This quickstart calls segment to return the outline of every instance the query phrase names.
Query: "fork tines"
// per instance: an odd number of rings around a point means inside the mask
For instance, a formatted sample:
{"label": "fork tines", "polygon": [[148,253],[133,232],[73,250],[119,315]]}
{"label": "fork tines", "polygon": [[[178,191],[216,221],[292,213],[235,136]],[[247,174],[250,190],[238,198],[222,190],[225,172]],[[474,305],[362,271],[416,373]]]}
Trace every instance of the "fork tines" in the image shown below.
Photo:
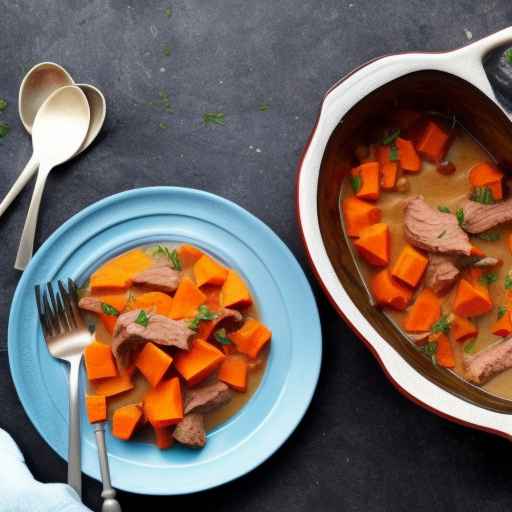
{"label": "fork tines", "polygon": [[45,337],[50,337],[66,333],[82,324],[82,320],[78,309],[77,298],[77,289],[76,285],[72,279],[68,279],[67,288],[60,279],[57,283],[58,289],[55,293],[51,281],[44,285],[35,285],[35,293],[37,308]]}

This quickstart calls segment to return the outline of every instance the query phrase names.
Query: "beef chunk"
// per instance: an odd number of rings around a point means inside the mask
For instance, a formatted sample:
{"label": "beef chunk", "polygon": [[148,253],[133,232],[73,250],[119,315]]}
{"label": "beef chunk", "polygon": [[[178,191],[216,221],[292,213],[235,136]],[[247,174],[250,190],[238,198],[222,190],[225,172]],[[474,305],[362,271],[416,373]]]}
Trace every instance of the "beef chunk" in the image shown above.
{"label": "beef chunk", "polygon": [[425,276],[425,286],[430,288],[437,294],[446,293],[454,284],[460,273],[459,269],[455,266],[454,257],[447,255],[433,253],[429,255],[429,264]]}
{"label": "beef chunk", "polygon": [[512,367],[512,336],[503,341],[499,341],[491,345],[473,356],[465,356],[464,363],[466,371],[466,379],[477,384],[483,384],[498,374]]}
{"label": "beef chunk", "polygon": [[416,196],[408,201],[405,209],[404,230],[405,236],[411,245],[430,252],[436,252],[446,254],[465,255],[469,255],[471,251],[471,246],[468,236],[461,228],[458,223],[456,216],[450,213],[444,213],[429,206],[424,200],[422,196]]}
{"label": "beef chunk", "polygon": [[157,344],[169,346],[175,346],[184,350],[189,350],[189,345],[190,339],[195,333],[188,326],[185,320],[174,320],[162,315],[156,314],[152,312],[146,312],[148,319],[148,323],[146,327],[135,322],[141,311],[139,308],[122,314],[118,317],[114,331],[114,337],[112,345],[112,350],[116,358],[120,356],[121,349],[129,348],[130,344],[151,341]]}
{"label": "beef chunk", "polygon": [[176,290],[178,286],[180,278],[180,273],[173,269],[168,265],[158,265],[136,275],[133,279],[133,283],[139,286],[143,286],[164,292],[172,292]]}
{"label": "beef chunk", "polygon": [[466,200],[462,207],[464,214],[464,221],[463,226],[464,230],[470,233],[475,234],[484,232],[498,225],[512,220],[512,198],[493,204],[483,204],[470,200]]}
{"label": "beef chunk", "polygon": [[102,306],[102,302],[96,297],[87,296],[80,299],[79,304],[80,308],[94,313],[99,314],[103,313]]}
{"label": "beef chunk", "polygon": [[186,415],[181,422],[178,423],[174,431],[173,436],[180,443],[190,447],[200,448],[205,446],[206,442],[206,434],[204,424],[204,419],[202,414],[194,413]]}
{"label": "beef chunk", "polygon": [[198,413],[207,413],[223,405],[232,399],[233,393],[225,383],[218,381],[216,383],[189,390],[186,395],[184,411],[186,415],[193,412]]}

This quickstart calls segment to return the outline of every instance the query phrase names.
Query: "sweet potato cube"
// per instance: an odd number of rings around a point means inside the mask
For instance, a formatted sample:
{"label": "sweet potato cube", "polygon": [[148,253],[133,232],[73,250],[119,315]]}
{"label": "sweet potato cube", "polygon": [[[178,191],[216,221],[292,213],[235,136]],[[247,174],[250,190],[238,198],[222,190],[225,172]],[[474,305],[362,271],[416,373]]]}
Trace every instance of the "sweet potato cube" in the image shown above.
{"label": "sweet potato cube", "polygon": [[86,395],[86,407],[88,419],[90,423],[105,421],[107,418],[107,410],[106,397],[99,395]]}
{"label": "sweet potato cube", "polygon": [[491,327],[491,332],[498,336],[504,337],[509,336],[512,332],[512,323],[510,313],[508,310],[500,317],[502,318],[497,319]]}
{"label": "sweet potato cube", "polygon": [[135,360],[135,365],[153,387],[157,386],[172,363],[173,360],[171,356],[151,342],[147,342],[137,356]]}
{"label": "sweet potato cube", "polygon": [[149,422],[156,428],[162,428],[179,423],[183,418],[183,407],[180,380],[177,376],[170,379],[162,381],[155,387],[149,390],[144,400],[144,413]]}
{"label": "sweet potato cube", "polygon": [[450,331],[452,336],[455,341],[462,343],[469,339],[474,337],[478,334],[478,330],[476,326],[469,320],[454,314],[454,319],[451,325],[451,329]]}
{"label": "sweet potato cube", "polygon": [[248,355],[252,358],[256,358],[263,347],[270,341],[272,334],[270,330],[265,325],[254,319],[248,318],[240,329],[230,334],[229,337],[237,347],[238,351]]}
{"label": "sweet potato cube", "polygon": [[252,300],[250,292],[246,284],[236,271],[229,269],[227,277],[222,287],[221,294],[221,303],[224,308],[242,308],[250,306],[252,304]]}
{"label": "sweet potato cube", "polygon": [[360,236],[354,243],[354,245],[361,256],[370,264],[376,266],[385,266],[389,263],[390,243],[389,229],[387,224],[382,223],[378,223],[364,229],[360,232]]}
{"label": "sweet potato cube", "polygon": [[398,149],[400,164],[401,168],[406,172],[413,173],[418,173],[421,169],[421,160],[416,151],[412,142],[408,140],[399,137],[396,140],[396,145]]}
{"label": "sweet potato cube", "polygon": [[390,275],[389,269],[384,269],[373,276],[371,280],[371,287],[372,293],[377,303],[382,306],[387,306],[400,311],[405,309],[410,302],[412,297],[412,290]]}
{"label": "sweet potato cube", "polygon": [[358,178],[360,182],[360,186],[356,193],[357,198],[369,200],[378,200],[380,193],[379,166],[378,162],[366,162],[351,170],[353,178]]}
{"label": "sweet potato cube", "polygon": [[84,357],[87,375],[89,380],[111,377],[117,376],[117,369],[112,352],[111,347],[97,341],[93,341],[84,351]]}
{"label": "sweet potato cube", "polygon": [[159,291],[155,291],[142,294],[136,297],[131,305],[132,309],[143,309],[147,311],[154,309],[159,315],[169,316],[172,308],[173,298],[169,295]]}
{"label": "sweet potato cube", "polygon": [[476,283],[471,283],[466,279],[460,279],[456,292],[453,304],[453,309],[454,313],[462,317],[471,317],[483,315],[491,310],[493,306],[488,290],[485,286],[481,286]]}
{"label": "sweet potato cube", "polygon": [[438,333],[435,340],[437,344],[436,355],[436,360],[438,365],[442,367],[449,368],[455,368],[455,360],[453,350],[450,342],[447,336],[443,333]]}
{"label": "sweet potato cube", "polygon": [[469,180],[471,187],[476,188],[488,187],[492,194],[494,200],[500,200],[503,198],[502,181],[504,174],[492,164],[488,162],[483,162],[473,166],[469,173]]}
{"label": "sweet potato cube", "polygon": [[178,254],[180,259],[183,266],[187,267],[193,265],[203,254],[203,252],[197,248],[191,245],[187,244],[182,244],[178,249]]}
{"label": "sweet potato cube", "polygon": [[102,379],[97,380],[92,382],[92,386],[95,394],[98,395],[102,395],[107,397],[112,396],[131,390],[134,386],[131,380],[131,375],[127,373],[114,377]]}
{"label": "sweet potato cube", "polygon": [[363,229],[373,224],[380,222],[382,214],[381,210],[377,206],[361,200],[353,196],[351,196],[344,199],[342,203],[342,208],[345,226],[348,236],[353,237],[358,237],[362,229]]}
{"label": "sweet potato cube", "polygon": [[210,375],[213,371],[217,369],[226,356],[218,349],[214,346],[201,339],[196,339],[193,343],[190,351],[179,351],[176,355],[174,363],[176,368],[188,384],[192,386],[200,382]]}
{"label": "sweet potato cube", "polygon": [[444,157],[448,149],[449,136],[439,125],[432,121],[429,121],[426,126],[424,131],[417,145],[417,149],[421,156],[434,163],[440,162]]}
{"label": "sweet potato cube", "polygon": [[218,375],[219,380],[224,382],[234,389],[240,392],[245,392],[247,387],[248,363],[244,356],[236,355],[232,355],[227,357],[222,363],[219,370]]}
{"label": "sweet potato cube", "polygon": [[205,254],[193,265],[193,271],[195,280],[198,287],[208,284],[211,285],[222,285],[225,281],[229,271],[210,257]]}
{"label": "sweet potato cube", "polygon": [[390,274],[411,287],[416,287],[421,279],[428,264],[428,258],[410,245],[406,245],[402,250],[395,263]]}
{"label": "sweet potato cube", "polygon": [[418,295],[413,305],[408,312],[404,323],[404,327],[407,332],[416,333],[430,331],[431,327],[441,318],[441,304],[439,299],[433,291],[429,288],[424,288]]}
{"label": "sweet potato cube", "polygon": [[189,277],[183,277],[174,296],[169,316],[173,319],[191,318],[195,316],[197,309],[205,302],[206,297],[193,282]]}
{"label": "sweet potato cube", "polygon": [[123,440],[129,440],[132,436],[137,427],[141,424],[143,415],[141,406],[137,404],[130,405],[126,405],[119,408],[114,412],[112,420],[112,435]]}
{"label": "sweet potato cube", "polygon": [[173,432],[171,427],[164,427],[160,428],[156,427],[154,428],[155,436],[155,441],[158,448],[163,449],[167,449],[171,447],[174,443]]}

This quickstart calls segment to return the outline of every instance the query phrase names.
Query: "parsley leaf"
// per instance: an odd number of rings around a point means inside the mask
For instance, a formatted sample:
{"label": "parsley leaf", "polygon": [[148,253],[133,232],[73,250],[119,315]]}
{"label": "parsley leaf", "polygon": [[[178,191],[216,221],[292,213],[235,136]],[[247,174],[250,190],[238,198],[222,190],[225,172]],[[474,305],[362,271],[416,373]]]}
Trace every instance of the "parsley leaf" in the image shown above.
{"label": "parsley leaf", "polygon": [[512,48],[509,48],[504,52],[505,58],[509,64],[512,64]]}
{"label": "parsley leaf", "polygon": [[491,189],[488,187],[476,187],[473,191],[471,196],[471,200],[478,202],[482,204],[493,204],[494,200]]}
{"label": "parsley leaf", "polygon": [[499,231],[494,230],[490,230],[479,234],[478,237],[483,240],[488,241],[496,241],[500,239],[501,235]]}
{"label": "parsley leaf", "polygon": [[5,110],[8,104],[7,105],[7,101],[1,98],[0,99],[0,112]]}
{"label": "parsley leaf", "polygon": [[497,274],[494,272],[488,272],[480,277],[480,281],[484,284],[489,285],[496,282],[497,280]]}
{"label": "parsley leaf", "polygon": [[389,134],[383,138],[382,143],[384,145],[388,145],[393,143],[400,135],[400,130],[398,129],[393,132]]}
{"label": "parsley leaf", "polygon": [[208,321],[216,319],[218,316],[218,314],[214,312],[209,310],[206,305],[201,305],[199,308],[197,313],[193,320],[189,324],[189,328],[193,330],[197,330],[201,321]]}
{"label": "parsley leaf", "polygon": [[177,271],[182,270],[182,264],[176,249],[173,249],[171,252],[166,246],[158,245],[156,250],[153,253],[153,255],[162,255],[168,258],[172,268]]}
{"label": "parsley leaf", "polygon": [[395,144],[391,144],[390,149],[389,157],[390,161],[396,161],[399,159],[398,150]]}
{"label": "parsley leaf", "polygon": [[167,47],[164,47],[163,52],[164,56],[169,57],[171,54],[171,48],[169,46],[165,46]]}
{"label": "parsley leaf", "polygon": [[446,315],[442,315],[440,319],[437,322],[433,324],[432,329],[431,328],[432,333],[440,333],[438,332],[447,333],[449,330],[451,325],[448,321],[448,316]]}
{"label": "parsley leaf", "polygon": [[444,206],[438,206],[438,210],[443,213],[450,213],[450,209],[448,207]]}
{"label": "parsley leaf", "polygon": [[362,183],[361,177],[358,175],[351,177],[351,185],[355,193],[356,193],[360,190]]}
{"label": "parsley leaf", "polygon": [[512,276],[508,274],[505,278],[504,282],[504,286],[507,290],[512,288]]}
{"label": "parsley leaf", "polygon": [[463,349],[464,353],[469,354],[470,354],[474,353],[476,346],[476,338],[475,338],[465,345]]}
{"label": "parsley leaf", "polygon": [[149,322],[149,319],[145,311],[143,310],[141,310],[138,315],[135,321],[135,323],[144,327],[147,327]]}
{"label": "parsley leaf", "polygon": [[205,125],[211,124],[224,125],[225,123],[225,118],[224,113],[220,112],[208,112],[203,115],[203,121]]}
{"label": "parsley leaf", "polygon": [[437,342],[433,342],[431,341],[426,344],[422,349],[424,353],[431,357],[433,365],[437,365],[436,355],[437,351]]}
{"label": "parsley leaf", "polygon": [[437,238],[439,239],[443,237],[446,233],[446,230],[443,231],[439,234]]}
{"label": "parsley leaf", "polygon": [[9,125],[3,122],[0,122],[0,138],[2,138],[6,136],[9,132],[10,130]]}
{"label": "parsley leaf", "polygon": [[162,129],[167,129],[168,127],[168,125],[166,123],[162,122],[160,122],[159,127]]}
{"label": "parsley leaf", "polygon": [[455,213],[457,220],[460,226],[462,226],[464,222],[464,212],[462,208],[458,208]]}
{"label": "parsley leaf", "polygon": [[217,342],[222,345],[227,345],[232,343],[232,342],[227,336],[226,331],[223,327],[222,329],[218,329],[214,334],[214,337]]}
{"label": "parsley leaf", "polygon": [[171,7],[167,7],[164,12],[165,14],[165,16],[170,17],[172,16],[172,9]]}
{"label": "parsley leaf", "polygon": [[261,103],[259,107],[259,110],[263,112],[268,110],[269,106],[269,105],[265,103]]}
{"label": "parsley leaf", "polygon": [[105,303],[101,303],[101,308],[104,314],[108,316],[119,316],[119,311],[114,307],[110,305]]}
{"label": "parsley leaf", "polygon": [[505,306],[502,305],[498,307],[497,313],[497,319],[501,319],[506,313],[507,312],[507,308]]}

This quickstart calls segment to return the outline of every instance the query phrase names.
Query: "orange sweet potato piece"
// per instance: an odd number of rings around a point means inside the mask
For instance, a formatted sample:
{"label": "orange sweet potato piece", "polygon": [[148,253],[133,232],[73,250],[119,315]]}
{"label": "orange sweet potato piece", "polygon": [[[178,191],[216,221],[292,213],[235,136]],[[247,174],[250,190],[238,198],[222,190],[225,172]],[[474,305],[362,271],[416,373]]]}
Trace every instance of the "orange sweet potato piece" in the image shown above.
{"label": "orange sweet potato piece", "polygon": [[218,263],[209,256],[205,254],[198,260],[197,260],[193,267],[194,278],[198,287],[208,284],[213,285],[222,285],[225,281],[228,273],[227,269]]}
{"label": "orange sweet potato piece", "polygon": [[108,333],[112,335],[114,334],[115,327],[117,320],[117,316],[103,314],[103,313],[97,316],[99,317],[99,318]]}
{"label": "orange sweet potato piece", "polygon": [[398,164],[395,162],[388,162],[382,166],[380,170],[381,174],[381,179],[380,184],[382,189],[387,190],[391,190],[395,187],[397,179],[398,173]]}
{"label": "orange sweet potato piece", "polygon": [[178,377],[174,377],[168,380],[161,381],[156,387],[149,390],[144,399],[144,413],[149,422],[156,428],[162,428],[179,423],[183,417],[183,406],[180,381]]}
{"label": "orange sweet potato piece", "polygon": [[438,365],[442,367],[449,368],[455,368],[455,360],[453,350],[449,340],[447,336],[443,333],[438,333],[436,337],[437,348],[436,353],[436,360]]}
{"label": "orange sweet potato piece", "polygon": [[201,339],[196,339],[193,343],[190,351],[181,351],[177,352],[174,363],[177,370],[187,382],[191,386],[197,384],[210,375],[213,371],[217,369],[226,356],[218,349],[214,346]]}
{"label": "orange sweet potato piece", "polygon": [[192,266],[203,254],[203,252],[197,248],[191,245],[187,244],[182,244],[178,249],[178,254],[180,258],[181,262],[184,267]]}
{"label": "orange sweet potato piece", "polygon": [[86,395],[86,407],[88,419],[90,423],[105,421],[107,418],[107,410],[106,397],[99,395]]}
{"label": "orange sweet potato piece", "polygon": [[197,310],[205,301],[206,297],[193,282],[190,278],[185,276],[181,281],[174,296],[169,316],[173,319],[191,318],[195,316]]}
{"label": "orange sweet potato piece", "polygon": [[248,364],[245,357],[237,355],[227,356],[221,365],[218,374],[218,379],[224,382],[234,389],[241,392],[245,392],[247,387],[247,382]]}
{"label": "orange sweet potato piece", "polygon": [[114,293],[98,295],[97,297],[101,302],[114,308],[120,313],[125,309],[128,301],[128,297],[127,292],[123,291],[119,293]]}
{"label": "orange sweet potato piece", "polygon": [[97,341],[93,341],[84,351],[84,358],[88,379],[91,380],[103,378],[113,377],[117,375],[117,369],[112,352],[111,347]]}
{"label": "orange sweet potato piece", "polygon": [[472,283],[466,279],[460,279],[456,292],[453,304],[453,309],[454,313],[462,317],[470,317],[482,315],[490,311],[493,306],[487,287],[479,285],[477,282]]}
{"label": "orange sweet potato piece", "polygon": [[416,249],[409,245],[405,245],[397,259],[391,271],[392,276],[409,285],[409,286],[416,287],[421,279],[428,264],[428,258]]}
{"label": "orange sweet potato piece", "polygon": [[396,140],[396,145],[398,149],[399,155],[400,165],[402,169],[406,172],[413,173],[418,173],[421,169],[421,161],[412,142],[408,140],[399,137]]}
{"label": "orange sweet potato piece", "polygon": [[353,237],[358,237],[361,230],[373,224],[380,222],[382,215],[381,210],[376,206],[361,200],[353,196],[351,196],[344,199],[342,203],[342,208],[345,225],[348,236]]}
{"label": "orange sweet potato piece", "polygon": [[172,308],[173,300],[171,296],[165,293],[156,291],[138,295],[131,304],[131,309],[143,309],[147,311],[153,309],[160,315],[169,316]]}
{"label": "orange sweet potato piece", "polygon": [[488,162],[483,162],[473,166],[469,173],[469,180],[471,187],[475,188],[484,187],[488,187],[491,191],[492,195],[495,200],[501,200],[503,197],[502,185],[503,173],[492,164]]}
{"label": "orange sweet potato piece", "polygon": [[147,342],[137,356],[135,360],[135,365],[153,387],[157,386],[172,363],[173,360],[171,356],[151,342]]}
{"label": "orange sweet potato piece", "polygon": [[381,168],[386,164],[390,162],[391,162],[390,157],[390,146],[388,145],[378,145],[375,150],[376,154],[376,158]]}
{"label": "orange sweet potato piece", "polygon": [[378,162],[366,162],[357,167],[352,170],[352,177],[359,177],[360,181],[360,187],[356,194],[357,197],[361,199],[372,200],[378,200],[380,193],[379,168]]}
{"label": "orange sweet potato piece", "polygon": [[143,415],[141,406],[137,404],[132,404],[130,405],[126,405],[119,408],[114,412],[112,420],[112,435],[123,440],[129,440],[132,436],[137,427],[141,424]]}
{"label": "orange sweet potato piece", "polygon": [[429,331],[434,323],[438,321],[441,315],[441,304],[439,299],[435,293],[429,288],[424,288],[418,295],[412,307],[408,312],[404,323],[404,327],[407,332],[417,333]]}
{"label": "orange sweet potato piece", "polygon": [[168,449],[174,444],[173,431],[171,427],[164,427],[160,428],[156,427],[154,428],[155,436],[155,441],[158,448],[163,449]]}
{"label": "orange sweet potato piece", "polygon": [[90,282],[92,293],[106,288],[111,289],[124,289],[130,286],[132,278],[137,274],[146,270],[153,265],[153,259],[140,249],[136,249],[111,260],[98,269],[91,277]]}
{"label": "orange sweet potato piece", "polygon": [[512,332],[512,323],[509,310],[504,314],[501,318],[497,319],[491,327],[491,332],[498,336],[504,337],[509,336]]}
{"label": "orange sweet potato piece", "polygon": [[244,308],[249,306],[252,304],[252,300],[250,292],[246,284],[236,271],[232,269],[229,269],[227,277],[222,287],[221,294],[221,303],[224,308]]}
{"label": "orange sweet potato piece", "polygon": [[263,324],[252,318],[248,318],[240,329],[230,334],[229,337],[237,347],[238,351],[248,355],[252,358],[256,358],[263,347],[270,341],[272,334],[270,330]]}
{"label": "orange sweet potato piece", "polygon": [[102,379],[96,380],[98,381],[93,381],[92,386],[95,394],[105,396],[107,397],[116,395],[132,389],[134,386],[131,380],[131,375],[127,373],[114,377]]}
{"label": "orange sweet potato piece", "polygon": [[222,309],[221,302],[221,288],[214,286],[204,286],[201,291],[206,295],[205,306],[211,311],[218,311]]}
{"label": "orange sweet potato piece", "polygon": [[426,125],[425,129],[417,145],[417,149],[421,156],[430,161],[436,163],[442,160],[446,154],[448,148],[449,136],[439,125],[432,121],[429,121]]}
{"label": "orange sweet potato piece", "polygon": [[383,306],[387,306],[400,311],[405,309],[410,302],[412,297],[412,290],[390,275],[389,269],[384,269],[373,276],[371,280],[371,285],[372,293],[377,303]]}
{"label": "orange sweet potato piece", "polygon": [[454,314],[454,319],[451,325],[451,334],[454,340],[461,343],[469,339],[474,337],[478,334],[478,330],[476,326],[469,320]]}
{"label": "orange sweet potato piece", "polygon": [[474,245],[472,245],[470,255],[473,256],[485,257],[485,255],[484,251],[480,248]]}
{"label": "orange sweet potato piece", "polygon": [[390,238],[388,225],[384,223],[378,223],[361,230],[359,238],[354,243],[354,245],[361,256],[370,264],[376,266],[385,266],[389,263],[390,247]]}

